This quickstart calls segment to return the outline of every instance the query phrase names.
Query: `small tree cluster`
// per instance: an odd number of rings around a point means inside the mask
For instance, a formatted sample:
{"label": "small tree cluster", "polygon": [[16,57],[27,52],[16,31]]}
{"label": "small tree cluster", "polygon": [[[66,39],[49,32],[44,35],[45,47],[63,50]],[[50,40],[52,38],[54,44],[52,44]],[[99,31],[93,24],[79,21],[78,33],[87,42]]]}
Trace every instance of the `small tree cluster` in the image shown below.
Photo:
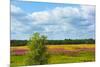
{"label": "small tree cluster", "polygon": [[47,57],[46,48],[45,44],[47,37],[43,35],[41,36],[40,37],[39,33],[34,33],[33,38],[32,36],[28,42],[28,45],[30,49],[30,50],[27,57],[26,65],[40,65],[48,63],[47,62]]}

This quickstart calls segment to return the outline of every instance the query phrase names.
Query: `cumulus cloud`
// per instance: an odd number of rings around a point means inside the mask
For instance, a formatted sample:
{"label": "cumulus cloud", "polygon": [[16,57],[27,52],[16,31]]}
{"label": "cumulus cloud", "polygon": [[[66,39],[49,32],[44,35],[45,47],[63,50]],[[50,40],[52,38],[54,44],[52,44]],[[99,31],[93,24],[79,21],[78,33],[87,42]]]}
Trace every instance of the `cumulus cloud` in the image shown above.
{"label": "cumulus cloud", "polygon": [[[56,7],[52,9],[48,10],[32,12],[33,13],[25,13],[21,8],[14,5],[11,5],[11,31],[12,39],[24,39],[28,39],[29,36],[33,34],[31,33],[38,32],[42,34],[46,34],[47,35],[49,39],[58,39],[73,38],[73,39],[78,38],[94,38],[94,34],[95,28],[94,30],[95,24],[95,7],[93,6],[85,6],[81,5],[78,7],[73,7],[69,6],[63,7]],[[20,35],[24,35],[22,34],[26,35],[26,37]],[[92,32],[91,36],[89,36],[90,34],[88,33],[91,33]],[[18,15],[20,14],[21,16]],[[87,35],[84,35],[85,34]],[[19,38],[18,37],[19,35]]]}
{"label": "cumulus cloud", "polygon": [[11,13],[18,13],[16,14],[21,13],[23,13],[23,11],[21,10],[22,9],[16,6],[11,4]]}
{"label": "cumulus cloud", "polygon": [[48,21],[49,19],[49,13],[45,11],[43,12],[36,12],[32,13],[32,17],[35,21],[39,22]]}

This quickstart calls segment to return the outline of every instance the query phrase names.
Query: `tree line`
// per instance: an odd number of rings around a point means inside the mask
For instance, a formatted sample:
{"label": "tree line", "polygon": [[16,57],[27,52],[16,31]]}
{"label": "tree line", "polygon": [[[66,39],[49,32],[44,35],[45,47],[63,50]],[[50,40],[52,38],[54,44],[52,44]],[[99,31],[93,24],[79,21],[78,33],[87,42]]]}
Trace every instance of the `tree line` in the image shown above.
{"label": "tree line", "polygon": [[[67,44],[65,45],[70,44],[95,44],[95,40],[93,39],[65,39],[63,40],[46,40],[46,44],[49,45],[60,45]],[[10,41],[11,45],[12,46],[23,46],[27,45],[28,40],[12,40]]]}

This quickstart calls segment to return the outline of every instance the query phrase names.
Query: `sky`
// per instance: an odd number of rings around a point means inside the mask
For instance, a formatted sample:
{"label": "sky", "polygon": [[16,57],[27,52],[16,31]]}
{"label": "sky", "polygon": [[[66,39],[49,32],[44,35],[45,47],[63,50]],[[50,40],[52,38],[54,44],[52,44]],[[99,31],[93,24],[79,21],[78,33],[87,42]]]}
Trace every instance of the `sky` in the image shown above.
{"label": "sky", "polygon": [[26,40],[28,39],[36,32],[40,33],[40,35],[45,35],[49,38],[48,39],[60,40],[65,39],[91,39],[89,38],[95,39],[95,6],[93,5],[87,5],[73,4],[55,3],[39,2],[29,2],[21,1],[11,0],[11,12],[10,10],[11,18],[11,40]]}

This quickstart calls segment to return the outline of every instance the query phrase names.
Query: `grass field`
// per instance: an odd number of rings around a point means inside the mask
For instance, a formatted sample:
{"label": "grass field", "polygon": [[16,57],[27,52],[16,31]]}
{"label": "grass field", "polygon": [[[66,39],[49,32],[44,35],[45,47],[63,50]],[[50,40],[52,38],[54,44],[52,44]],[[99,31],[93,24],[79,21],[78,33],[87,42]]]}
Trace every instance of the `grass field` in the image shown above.
{"label": "grass field", "polygon": [[[48,52],[50,57],[48,59],[48,64],[52,64],[65,63],[70,63],[85,62],[90,62],[95,61],[95,45],[93,44],[77,44],[79,45],[71,44],[66,44],[68,45],[65,44],[63,45],[49,45],[45,46],[47,47],[47,52]],[[17,47],[11,47],[11,65],[12,67],[17,66],[21,66],[25,65],[25,58],[26,60],[25,54],[27,54],[27,51],[30,49],[26,46],[21,46]],[[20,51],[20,53],[17,52]]]}

